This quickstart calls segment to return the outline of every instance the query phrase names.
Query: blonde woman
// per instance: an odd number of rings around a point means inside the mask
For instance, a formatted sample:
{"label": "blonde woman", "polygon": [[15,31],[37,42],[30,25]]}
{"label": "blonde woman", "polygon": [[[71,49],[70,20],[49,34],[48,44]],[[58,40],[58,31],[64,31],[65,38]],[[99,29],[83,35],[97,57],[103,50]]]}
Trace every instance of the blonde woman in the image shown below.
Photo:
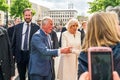
{"label": "blonde woman", "polygon": [[72,53],[71,53],[68,55],[61,55],[60,60],[60,62],[58,72],[58,76],[59,80],[77,80],[77,76],[78,64],[78,56],[80,52],[81,46],[81,35],[79,31],[78,32],[79,24],[79,23],[77,19],[70,19],[67,24],[66,27],[67,31],[63,32],[62,35],[62,47],[72,47]]}
{"label": "blonde woman", "polygon": [[117,71],[120,76],[120,66],[119,68],[120,64],[120,42],[119,27],[120,27],[119,25],[119,21],[117,16],[118,15],[112,12],[97,12],[99,13],[94,13],[90,18],[88,21],[87,30],[87,32],[85,38],[83,42],[82,48],[82,52],[80,54],[78,59],[79,63],[78,68],[78,76],[80,76],[83,72],[88,71],[88,67],[87,54],[87,50],[89,47],[100,46],[104,46],[111,47],[113,51],[114,63],[114,67],[115,71]]}

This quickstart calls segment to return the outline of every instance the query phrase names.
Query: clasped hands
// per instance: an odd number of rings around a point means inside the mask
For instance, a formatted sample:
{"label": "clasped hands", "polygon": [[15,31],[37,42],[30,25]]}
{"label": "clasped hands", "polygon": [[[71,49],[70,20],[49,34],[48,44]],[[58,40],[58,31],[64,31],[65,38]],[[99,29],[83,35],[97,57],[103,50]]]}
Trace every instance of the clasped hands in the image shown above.
{"label": "clasped hands", "polygon": [[59,49],[61,50],[61,54],[67,54],[72,52],[72,47],[66,47]]}

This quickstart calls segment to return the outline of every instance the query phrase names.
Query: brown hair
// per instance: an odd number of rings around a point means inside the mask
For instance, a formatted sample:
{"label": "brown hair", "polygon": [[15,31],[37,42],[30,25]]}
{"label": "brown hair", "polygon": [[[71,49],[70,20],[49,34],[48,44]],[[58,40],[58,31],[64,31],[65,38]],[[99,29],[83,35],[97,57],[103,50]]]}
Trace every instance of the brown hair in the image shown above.
{"label": "brown hair", "polygon": [[27,11],[31,11],[31,15],[32,13],[33,15],[32,10],[31,8],[26,8],[23,10],[23,14]]}

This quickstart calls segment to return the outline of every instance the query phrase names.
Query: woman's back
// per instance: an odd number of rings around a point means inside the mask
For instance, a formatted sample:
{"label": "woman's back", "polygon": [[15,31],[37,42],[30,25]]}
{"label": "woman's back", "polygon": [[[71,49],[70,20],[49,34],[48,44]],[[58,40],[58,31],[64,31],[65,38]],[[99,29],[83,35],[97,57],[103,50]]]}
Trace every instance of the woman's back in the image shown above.
{"label": "woman's back", "polygon": [[78,61],[79,59],[78,72],[78,76],[80,76],[80,74],[86,71],[88,71],[88,67],[87,52],[88,48],[93,47],[98,47],[102,46],[111,47],[113,51],[114,66],[114,70],[116,70],[119,74],[120,76],[120,35],[119,30],[120,32],[119,28],[120,30],[119,26],[120,28],[118,21],[119,23],[117,15],[115,13],[111,12],[112,13],[108,12],[99,12],[94,14],[93,14],[88,21],[87,30],[86,34],[82,47],[82,51],[79,56]]}
{"label": "woman's back", "polygon": [[113,53],[113,58],[114,66],[114,70],[118,72],[118,73],[120,77],[120,43],[116,44],[118,45],[112,46],[111,46]]}
{"label": "woman's back", "polygon": [[[114,70],[118,72],[118,73],[120,77],[120,43],[115,44],[117,45],[111,46],[110,47],[112,48],[113,54],[113,58]],[[78,76],[80,76],[83,72],[88,71],[88,64],[87,53],[85,52],[81,52],[81,53],[78,58],[79,64]]]}

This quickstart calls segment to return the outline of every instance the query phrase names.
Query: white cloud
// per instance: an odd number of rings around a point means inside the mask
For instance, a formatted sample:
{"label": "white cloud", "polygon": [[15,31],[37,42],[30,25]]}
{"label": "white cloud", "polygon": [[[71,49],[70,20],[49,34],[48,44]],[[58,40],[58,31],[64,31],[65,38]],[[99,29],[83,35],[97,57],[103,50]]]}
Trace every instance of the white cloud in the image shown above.
{"label": "white cloud", "polygon": [[69,2],[73,3],[74,9],[75,9],[80,13],[78,14],[82,14],[87,15],[87,12],[89,7],[90,6],[86,3],[94,0],[28,0],[30,1],[41,5],[47,7],[51,9],[67,9],[68,7],[68,3],[71,3]]}

